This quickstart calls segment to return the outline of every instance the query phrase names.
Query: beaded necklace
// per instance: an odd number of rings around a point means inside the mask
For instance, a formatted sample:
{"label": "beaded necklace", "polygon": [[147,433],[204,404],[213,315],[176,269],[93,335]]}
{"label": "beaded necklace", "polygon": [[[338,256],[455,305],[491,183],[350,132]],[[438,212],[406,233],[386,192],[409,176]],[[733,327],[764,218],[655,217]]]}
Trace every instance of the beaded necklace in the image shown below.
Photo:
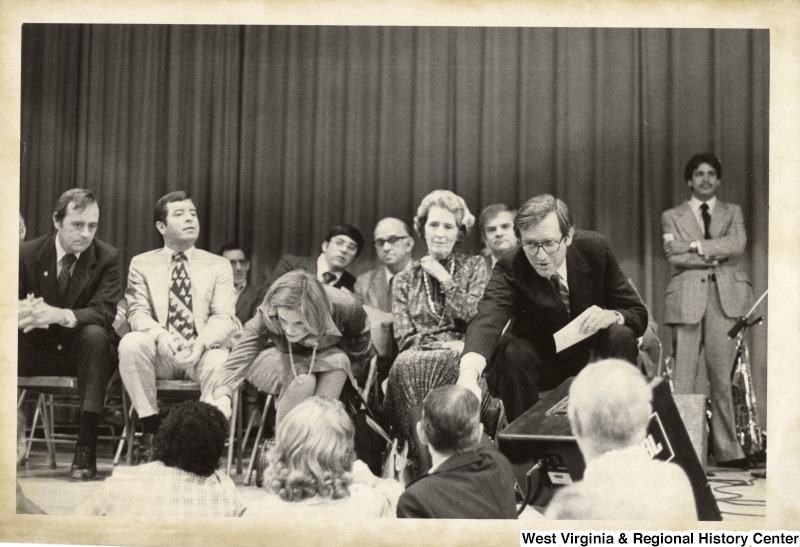
{"label": "beaded necklace", "polygon": [[[305,382],[306,378],[302,379],[303,380],[299,379],[295,364],[293,358],[292,348],[292,344],[287,337],[288,350],[291,368],[295,379],[301,384]],[[317,350],[317,346],[315,343],[313,346],[311,360],[309,366],[309,370],[307,374],[308,375],[312,374]]]}
{"label": "beaded necklace", "polygon": [[[441,291],[441,314],[438,313],[433,299],[431,287],[428,278],[429,274],[423,270],[423,282],[429,308],[435,317],[439,319],[438,324],[440,328],[444,321],[445,313],[445,296],[443,291]],[[449,272],[450,276],[453,277],[455,268],[455,259],[451,256]]]}

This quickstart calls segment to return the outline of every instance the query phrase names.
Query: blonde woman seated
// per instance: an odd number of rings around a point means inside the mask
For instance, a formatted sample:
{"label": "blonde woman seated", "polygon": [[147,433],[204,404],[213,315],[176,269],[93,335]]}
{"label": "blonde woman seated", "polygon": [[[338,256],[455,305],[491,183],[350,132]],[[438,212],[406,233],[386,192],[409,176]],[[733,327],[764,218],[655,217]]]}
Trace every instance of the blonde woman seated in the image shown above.
{"label": "blonde woman seated", "polygon": [[[427,244],[427,255],[396,276],[393,286],[393,311],[394,333],[400,352],[390,371],[385,405],[393,420],[395,432],[408,441],[412,472],[425,472],[430,465],[426,450],[420,450],[414,435],[414,424],[420,419],[421,407],[426,395],[436,387],[456,383],[459,375],[459,359],[463,349],[467,323],[476,315],[478,302],[483,295],[489,274],[482,256],[469,256],[454,251],[456,243],[467,236],[475,221],[463,198],[447,190],[436,190],[426,196],[418,208],[414,228]],[[481,419],[487,432],[493,435],[500,410],[500,403],[489,396],[484,380],[482,386]]]}
{"label": "blonde woman seated", "polygon": [[277,426],[275,444],[268,453],[268,464],[264,478],[265,497],[249,504],[244,516],[264,519],[287,518],[364,518],[373,517],[394,518],[397,500],[402,492],[402,486],[396,481],[374,477],[364,462],[355,459],[353,425],[340,401],[311,397],[291,410]]}
{"label": "blonde woman seated", "polygon": [[230,397],[245,378],[261,391],[278,395],[276,422],[280,422],[292,408],[314,395],[329,398],[338,398],[345,383],[352,375],[351,364],[361,364],[371,356],[370,322],[359,300],[352,293],[321,284],[313,274],[300,270],[294,270],[278,278],[269,289],[255,316],[243,326],[239,341],[229,355],[213,391],[214,398]]}

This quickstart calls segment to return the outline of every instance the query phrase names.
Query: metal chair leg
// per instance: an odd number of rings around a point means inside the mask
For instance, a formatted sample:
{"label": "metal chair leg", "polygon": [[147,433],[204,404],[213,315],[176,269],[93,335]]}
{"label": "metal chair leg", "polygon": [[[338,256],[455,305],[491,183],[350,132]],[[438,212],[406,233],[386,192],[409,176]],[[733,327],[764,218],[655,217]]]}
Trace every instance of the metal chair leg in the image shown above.
{"label": "metal chair leg", "polygon": [[226,467],[226,473],[230,476],[234,454],[235,429],[238,418],[240,390],[237,390],[233,395],[232,405],[231,403],[232,413],[229,422],[228,445]]}
{"label": "metal chair leg", "polygon": [[262,413],[261,422],[257,431],[255,442],[243,483],[245,486],[249,486],[253,470],[255,463],[260,442],[263,435],[263,431],[265,426],[268,411],[273,399],[272,394],[268,394]]}

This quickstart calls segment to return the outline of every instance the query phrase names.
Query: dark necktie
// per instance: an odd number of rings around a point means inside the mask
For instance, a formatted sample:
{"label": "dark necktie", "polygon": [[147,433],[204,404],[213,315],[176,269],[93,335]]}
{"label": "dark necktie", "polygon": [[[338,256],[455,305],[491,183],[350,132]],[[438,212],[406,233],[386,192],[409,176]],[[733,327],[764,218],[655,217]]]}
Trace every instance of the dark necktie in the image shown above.
{"label": "dark necktie", "polygon": [[185,265],[186,257],[183,252],[175,252],[172,258],[171,286],[169,297],[168,330],[173,333],[177,334],[188,341],[196,337],[192,306],[191,282]]}
{"label": "dark necktie", "polygon": [[393,287],[393,283],[395,278],[395,275],[391,275],[388,281],[388,283],[390,290],[391,291]]}
{"label": "dark necktie", "polygon": [[63,256],[61,260],[61,271],[58,276],[58,281],[59,291],[62,297],[66,296],[71,276],[71,269],[76,260],[76,255],[69,253]]}
{"label": "dark necktie", "polygon": [[323,284],[332,284],[336,279],[336,275],[331,272],[327,271],[329,272],[324,272],[322,275],[323,280]]}
{"label": "dark necktie", "polygon": [[700,207],[702,217],[704,226],[704,239],[711,239],[709,231],[710,224],[711,218],[709,211],[709,207],[707,203],[703,203]]}
{"label": "dark necktie", "polygon": [[570,309],[569,292],[566,284],[560,274],[556,273],[550,278],[553,285],[568,313],[570,316]]}

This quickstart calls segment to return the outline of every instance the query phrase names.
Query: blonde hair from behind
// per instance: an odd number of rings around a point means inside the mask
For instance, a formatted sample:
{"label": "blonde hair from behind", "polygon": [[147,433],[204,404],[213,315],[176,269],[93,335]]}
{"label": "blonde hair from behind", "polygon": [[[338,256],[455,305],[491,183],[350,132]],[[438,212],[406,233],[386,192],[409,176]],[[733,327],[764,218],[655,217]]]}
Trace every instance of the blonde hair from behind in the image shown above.
{"label": "blonde hair from behind", "polygon": [[354,427],[341,402],[314,396],[301,403],[289,412],[277,427],[274,446],[268,454],[269,466],[265,472],[264,487],[270,492],[279,495],[284,501],[300,501],[316,496],[329,499],[339,499],[349,496],[349,486],[352,482],[351,470],[354,457]]}

